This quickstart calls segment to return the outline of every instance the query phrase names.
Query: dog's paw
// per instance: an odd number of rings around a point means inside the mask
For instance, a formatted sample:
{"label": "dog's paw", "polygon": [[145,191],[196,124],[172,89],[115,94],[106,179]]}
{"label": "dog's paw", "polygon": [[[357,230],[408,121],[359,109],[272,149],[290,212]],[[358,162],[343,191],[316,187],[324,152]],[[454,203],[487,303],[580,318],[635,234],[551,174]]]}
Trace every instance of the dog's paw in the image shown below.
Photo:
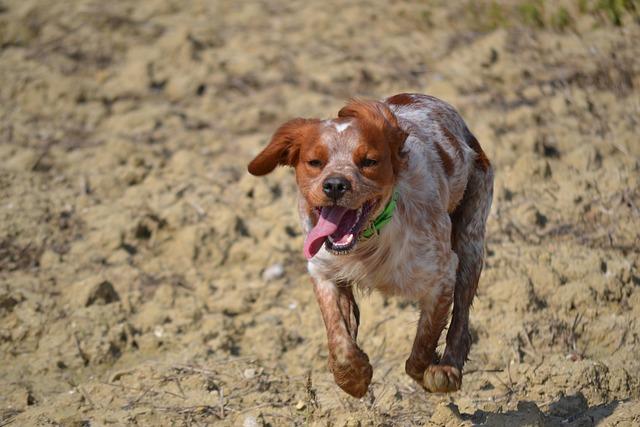
{"label": "dog's paw", "polygon": [[446,365],[430,365],[424,373],[423,380],[423,384],[427,391],[432,392],[452,392],[460,389],[462,377],[460,370],[454,367]]}
{"label": "dog's paw", "polygon": [[372,378],[373,369],[369,362],[368,356],[358,348],[341,357],[330,357],[329,366],[334,376],[336,384],[347,393],[354,397],[359,398],[365,395]]}

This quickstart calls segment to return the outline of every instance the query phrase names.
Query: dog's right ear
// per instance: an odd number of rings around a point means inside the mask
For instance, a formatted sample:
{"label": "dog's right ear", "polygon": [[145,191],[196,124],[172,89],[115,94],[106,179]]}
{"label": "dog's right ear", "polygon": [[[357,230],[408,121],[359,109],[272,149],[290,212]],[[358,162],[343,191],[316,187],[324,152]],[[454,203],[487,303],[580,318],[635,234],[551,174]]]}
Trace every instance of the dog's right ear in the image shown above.
{"label": "dog's right ear", "polygon": [[299,152],[301,143],[306,139],[312,138],[316,136],[320,120],[316,119],[307,119],[297,118],[287,122],[280,126],[274,134],[269,144],[249,163],[248,168],[249,173],[256,176],[266,175],[275,169],[277,165],[295,166],[298,160]]}

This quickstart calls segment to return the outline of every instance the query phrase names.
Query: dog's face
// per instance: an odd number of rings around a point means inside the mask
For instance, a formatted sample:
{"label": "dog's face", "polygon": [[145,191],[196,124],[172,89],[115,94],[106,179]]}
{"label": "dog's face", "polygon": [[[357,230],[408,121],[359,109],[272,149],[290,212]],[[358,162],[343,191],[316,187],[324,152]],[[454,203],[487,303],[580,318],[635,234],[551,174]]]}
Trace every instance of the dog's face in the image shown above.
{"label": "dog's face", "polygon": [[295,167],[298,186],[306,204],[306,210],[313,227],[306,237],[304,251],[307,258],[313,257],[323,245],[333,254],[346,254],[354,248],[360,235],[370,220],[384,208],[383,203],[390,197],[398,175],[404,165],[402,150],[407,134],[401,130],[394,115],[384,103],[352,101],[338,113],[338,119],[322,121],[314,119],[294,119],[281,126],[274,135],[270,143],[249,165],[248,170],[254,175],[264,175],[270,172],[278,165],[286,165]]}

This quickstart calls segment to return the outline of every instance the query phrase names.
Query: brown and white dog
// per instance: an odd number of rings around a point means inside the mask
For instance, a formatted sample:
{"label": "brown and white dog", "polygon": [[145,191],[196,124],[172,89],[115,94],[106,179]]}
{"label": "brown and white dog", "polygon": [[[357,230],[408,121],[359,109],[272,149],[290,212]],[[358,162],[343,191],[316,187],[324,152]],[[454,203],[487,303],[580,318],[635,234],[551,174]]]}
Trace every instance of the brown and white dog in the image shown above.
{"label": "brown and white dog", "polygon": [[[328,336],[329,366],[338,385],[351,396],[360,397],[366,393],[373,375],[368,357],[357,345],[359,311],[352,290],[353,285],[416,301],[421,311],[413,347],[405,366],[406,373],[430,392],[456,391],[461,387],[462,369],[470,350],[469,311],[482,269],[485,225],[492,201],[493,170],[486,156],[458,113],[448,104],[434,97],[420,94],[399,94],[380,102],[352,100],[332,120],[294,119],[282,125],[273,136],[270,143],[248,166],[249,173],[259,176],[267,174],[278,165],[294,166],[299,190],[299,211],[306,236],[304,251]],[[453,303],[453,313],[442,358],[436,352],[437,343],[447,321]]]}

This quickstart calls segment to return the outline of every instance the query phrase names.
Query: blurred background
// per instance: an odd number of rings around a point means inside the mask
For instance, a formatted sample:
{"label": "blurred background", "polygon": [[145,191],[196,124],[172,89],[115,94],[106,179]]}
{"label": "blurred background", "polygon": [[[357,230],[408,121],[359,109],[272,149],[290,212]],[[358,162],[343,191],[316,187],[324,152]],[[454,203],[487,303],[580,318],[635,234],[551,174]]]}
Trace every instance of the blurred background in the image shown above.
{"label": "blurred background", "polygon": [[[393,1],[186,1],[0,0],[0,425],[204,425],[472,425],[608,425],[640,422],[640,189],[640,95],[640,4],[637,0]],[[403,301],[362,294],[360,343],[374,364],[373,387],[367,397],[357,401],[340,392],[328,371],[324,329],[305,270],[292,171],[281,169],[261,180],[247,175],[246,166],[280,123],[293,117],[332,117],[349,96],[380,98],[403,92],[425,92],[444,99],[458,108],[497,169],[494,205],[489,222],[486,263],[472,317],[474,343],[461,392],[446,396],[426,394],[403,373],[418,316],[415,307]]]}

